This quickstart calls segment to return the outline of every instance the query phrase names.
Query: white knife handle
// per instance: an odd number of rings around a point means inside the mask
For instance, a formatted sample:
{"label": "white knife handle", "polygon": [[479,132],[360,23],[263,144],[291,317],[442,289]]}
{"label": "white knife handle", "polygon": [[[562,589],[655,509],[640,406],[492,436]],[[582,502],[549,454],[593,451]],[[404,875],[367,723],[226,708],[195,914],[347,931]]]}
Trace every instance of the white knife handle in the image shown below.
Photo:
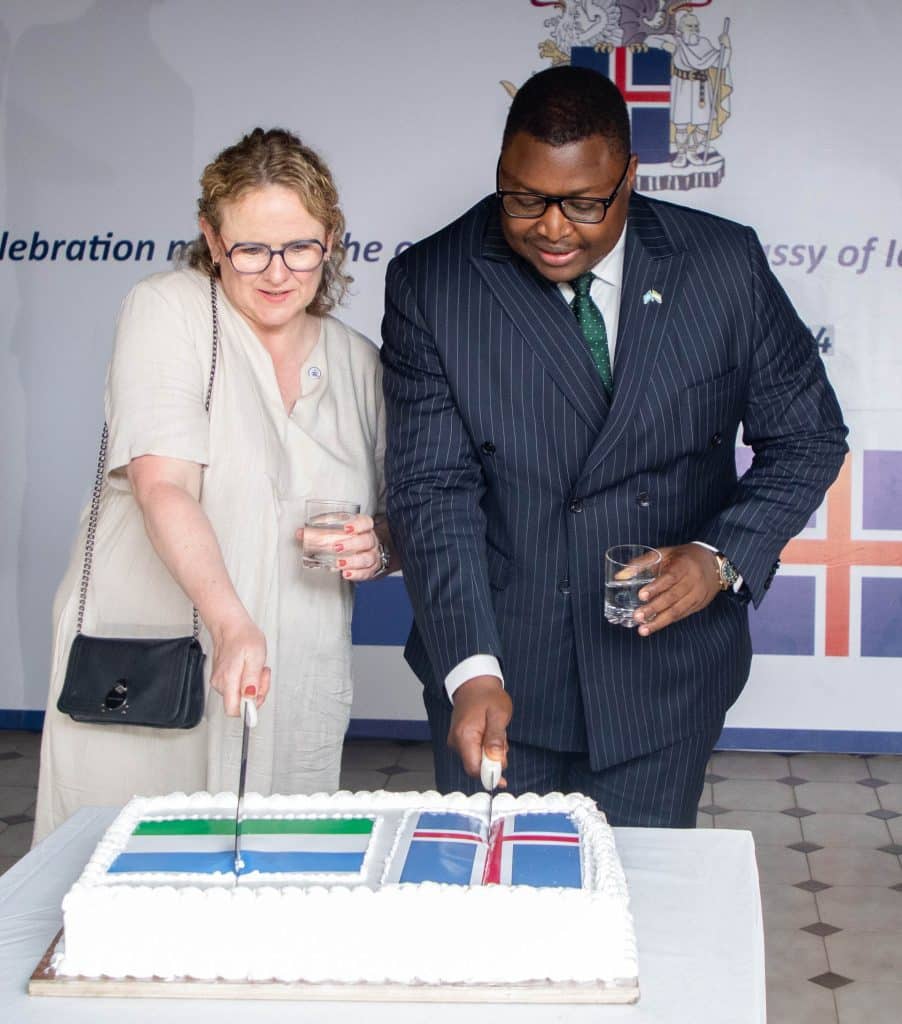
{"label": "white knife handle", "polygon": [[245,721],[250,729],[256,727],[258,718],[257,713],[257,706],[254,698],[246,697],[241,698],[241,713],[242,721]]}
{"label": "white knife handle", "polygon": [[480,769],[480,779],[483,786],[487,791],[492,792],[497,788],[502,772],[502,762],[490,758],[483,751]]}

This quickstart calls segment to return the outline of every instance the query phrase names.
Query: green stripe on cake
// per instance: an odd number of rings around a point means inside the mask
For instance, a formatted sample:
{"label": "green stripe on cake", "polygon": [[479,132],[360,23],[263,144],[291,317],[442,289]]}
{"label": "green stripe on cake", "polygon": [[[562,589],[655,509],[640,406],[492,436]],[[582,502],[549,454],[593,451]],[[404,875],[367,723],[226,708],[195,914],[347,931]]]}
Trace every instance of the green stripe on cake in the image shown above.
{"label": "green stripe on cake", "polygon": [[[331,819],[252,819],[244,819],[241,824],[241,834],[276,835],[367,835],[372,832],[374,820],[367,818]],[[140,822],[134,830],[133,836],[233,835],[235,830],[234,819],[173,819]]]}

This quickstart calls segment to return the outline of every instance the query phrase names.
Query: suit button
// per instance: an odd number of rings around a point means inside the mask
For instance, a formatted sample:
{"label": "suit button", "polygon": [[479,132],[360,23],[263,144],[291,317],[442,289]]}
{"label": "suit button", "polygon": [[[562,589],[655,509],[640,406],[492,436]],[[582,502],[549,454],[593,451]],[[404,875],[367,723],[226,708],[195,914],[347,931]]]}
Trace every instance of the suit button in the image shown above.
{"label": "suit button", "polygon": [[496,453],[496,448],[495,444],[490,441],[486,441],[481,445],[481,449],[484,454],[489,455]]}
{"label": "suit button", "polygon": [[650,498],[648,492],[642,491],[637,494],[636,501],[637,505],[641,508],[648,508],[650,505]]}
{"label": "suit button", "polygon": [[570,581],[567,577],[563,579],[558,582],[558,589],[561,594],[565,596],[571,594]]}
{"label": "suit button", "polygon": [[569,504],[569,511],[572,513],[579,513],[583,511],[583,503],[581,499],[573,499]]}
{"label": "suit button", "polygon": [[722,436],[720,432],[713,434],[710,439],[709,444],[711,448],[715,448],[719,447],[722,443]]}

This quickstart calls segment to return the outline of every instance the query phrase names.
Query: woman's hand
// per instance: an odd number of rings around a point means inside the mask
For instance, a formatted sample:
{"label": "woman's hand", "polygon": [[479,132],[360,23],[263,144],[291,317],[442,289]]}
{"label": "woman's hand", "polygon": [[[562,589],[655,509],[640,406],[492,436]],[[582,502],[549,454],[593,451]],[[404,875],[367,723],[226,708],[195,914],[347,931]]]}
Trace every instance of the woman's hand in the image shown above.
{"label": "woman's hand", "polygon": [[[377,535],[374,520],[370,515],[358,514],[346,523],[344,527],[345,535],[332,546],[336,556],[336,571],[341,572],[344,579],[354,582],[362,582],[381,574],[383,570],[380,548],[380,539]],[[296,537],[302,544],[304,533],[303,528],[296,531]]]}
{"label": "woman's hand", "polygon": [[249,617],[245,615],[210,631],[214,642],[211,681],[211,686],[222,695],[225,713],[230,716],[239,716],[241,708],[241,697],[251,688],[255,688],[256,703],[258,707],[264,702],[270,686],[271,670],[266,665],[267,650],[265,636]]}

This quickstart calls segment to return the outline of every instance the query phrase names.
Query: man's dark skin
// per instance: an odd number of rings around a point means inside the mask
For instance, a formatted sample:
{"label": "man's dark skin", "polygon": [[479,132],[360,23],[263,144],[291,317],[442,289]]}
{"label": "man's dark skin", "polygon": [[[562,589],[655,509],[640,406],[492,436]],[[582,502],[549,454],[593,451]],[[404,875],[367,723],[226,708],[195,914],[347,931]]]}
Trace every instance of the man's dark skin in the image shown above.
{"label": "man's dark skin", "polygon": [[[608,197],[614,192],[628,159],[630,165],[622,186],[601,224],[583,224],[569,221],[556,203],[549,203],[542,217],[534,219],[514,218],[501,214],[502,229],[509,246],[548,280],[557,283],[570,281],[591,269],[614,248],[624,229],[638,162],[638,156],[625,154],[600,134],[560,146],[549,145],[522,131],[512,136],[502,151],[498,178],[502,189],[565,197]],[[714,552],[692,542],[660,549],[664,559],[659,576],[638,594],[644,605],[635,612],[639,635],[646,637],[706,607],[721,590]],[[506,728],[513,714],[513,703],[496,676],[487,675],[471,678],[456,689],[448,745],[457,752],[468,775],[478,777],[483,753],[507,766]]]}

